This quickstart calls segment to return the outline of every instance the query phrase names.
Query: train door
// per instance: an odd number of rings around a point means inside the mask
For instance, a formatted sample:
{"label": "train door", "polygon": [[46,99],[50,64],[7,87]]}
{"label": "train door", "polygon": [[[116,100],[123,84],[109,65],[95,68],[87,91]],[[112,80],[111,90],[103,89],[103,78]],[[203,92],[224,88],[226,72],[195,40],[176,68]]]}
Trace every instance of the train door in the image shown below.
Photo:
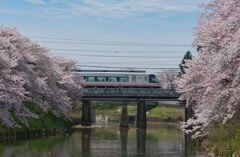
{"label": "train door", "polygon": [[136,84],[137,78],[136,80],[136,76],[131,76],[132,78],[131,82],[134,84]]}
{"label": "train door", "polygon": [[144,76],[136,76],[136,82],[139,84],[143,84],[144,82]]}

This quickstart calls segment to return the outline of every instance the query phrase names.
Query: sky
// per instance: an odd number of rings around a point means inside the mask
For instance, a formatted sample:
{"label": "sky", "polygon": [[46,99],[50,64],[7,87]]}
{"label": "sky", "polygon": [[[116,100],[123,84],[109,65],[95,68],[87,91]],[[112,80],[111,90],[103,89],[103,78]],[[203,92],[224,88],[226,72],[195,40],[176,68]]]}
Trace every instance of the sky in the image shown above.
{"label": "sky", "polygon": [[79,68],[84,69],[127,69],[131,68],[139,70],[140,69],[155,73],[164,69],[177,68],[187,50],[189,50],[196,56],[196,49],[192,45],[194,37],[194,29],[197,25],[201,9],[199,5],[209,0],[0,0],[0,23],[5,26],[16,27],[19,32],[33,41],[49,49],[50,53],[54,55],[60,55],[78,62]]}

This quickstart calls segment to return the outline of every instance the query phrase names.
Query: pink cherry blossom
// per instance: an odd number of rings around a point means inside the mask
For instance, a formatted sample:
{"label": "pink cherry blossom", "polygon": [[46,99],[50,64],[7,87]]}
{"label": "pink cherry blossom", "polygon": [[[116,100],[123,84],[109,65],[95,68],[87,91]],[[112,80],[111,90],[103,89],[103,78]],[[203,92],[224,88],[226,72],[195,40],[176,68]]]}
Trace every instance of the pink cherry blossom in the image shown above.
{"label": "pink cherry blossom", "polygon": [[42,47],[36,43],[32,42],[27,38],[18,33],[16,29],[2,26],[0,28],[0,120],[2,124],[8,127],[22,127],[17,124],[12,116],[12,112],[26,125],[28,125],[27,118],[38,118],[38,116],[29,110],[26,105],[27,102],[33,102],[38,107],[48,110],[57,116],[68,118],[68,114],[70,107],[70,102],[80,98],[81,94],[81,89],[79,81],[79,76],[72,71],[76,68],[74,61],[68,60],[55,56],[51,56],[46,48]]}
{"label": "pink cherry blossom", "polygon": [[186,100],[188,106],[191,104],[195,113],[193,118],[190,119],[186,122],[182,123],[181,128],[186,132],[191,132],[195,138],[206,136],[213,125],[227,122],[228,119],[232,118],[235,113],[239,112],[240,106],[240,49],[240,0],[211,0],[208,4],[202,6],[203,10],[203,13],[196,29],[195,33],[196,37],[193,45],[201,47],[201,51],[199,53],[193,60],[186,63],[188,69],[187,73],[178,80],[178,85],[182,92],[181,99]]}

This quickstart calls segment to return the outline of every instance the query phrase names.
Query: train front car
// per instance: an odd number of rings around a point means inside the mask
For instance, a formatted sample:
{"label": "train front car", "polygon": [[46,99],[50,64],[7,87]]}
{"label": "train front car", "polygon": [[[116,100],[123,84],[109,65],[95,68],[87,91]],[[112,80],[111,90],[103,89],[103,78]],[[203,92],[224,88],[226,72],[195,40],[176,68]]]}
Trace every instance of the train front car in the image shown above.
{"label": "train front car", "polygon": [[161,88],[160,80],[156,77],[157,76],[153,74],[149,74],[149,83],[152,87]]}

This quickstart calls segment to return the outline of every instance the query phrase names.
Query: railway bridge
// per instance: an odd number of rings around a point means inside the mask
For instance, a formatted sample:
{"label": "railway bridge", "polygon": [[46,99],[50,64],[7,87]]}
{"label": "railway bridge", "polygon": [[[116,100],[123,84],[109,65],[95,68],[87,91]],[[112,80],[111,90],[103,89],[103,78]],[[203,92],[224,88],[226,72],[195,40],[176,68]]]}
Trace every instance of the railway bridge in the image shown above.
{"label": "railway bridge", "polygon": [[174,89],[151,88],[122,88],[118,87],[114,88],[99,88],[93,87],[95,88],[84,88],[83,91],[83,95],[81,99],[83,105],[82,110],[82,125],[85,126],[90,126],[91,124],[91,107],[90,102],[93,101],[123,101],[122,108],[120,127],[123,128],[128,128],[127,102],[137,102],[137,112],[136,127],[139,128],[146,128],[146,107],[147,101],[178,101],[178,99],[180,95],[181,94]]}

